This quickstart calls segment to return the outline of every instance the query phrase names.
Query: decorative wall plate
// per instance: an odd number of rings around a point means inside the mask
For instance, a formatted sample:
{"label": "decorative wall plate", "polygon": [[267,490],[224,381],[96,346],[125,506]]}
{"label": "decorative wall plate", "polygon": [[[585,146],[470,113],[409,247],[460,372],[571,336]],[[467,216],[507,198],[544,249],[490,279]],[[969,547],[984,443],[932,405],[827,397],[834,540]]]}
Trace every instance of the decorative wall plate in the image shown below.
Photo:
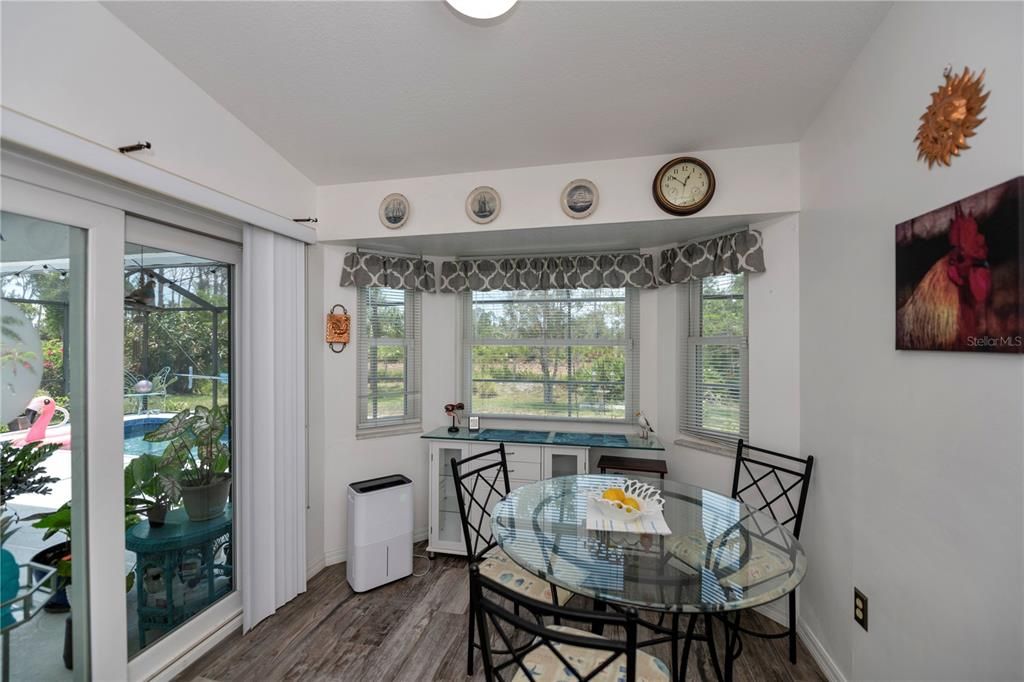
{"label": "decorative wall plate", "polygon": [[478,224],[485,224],[494,220],[501,211],[501,202],[500,197],[496,190],[487,186],[480,186],[471,191],[466,200],[466,212],[469,218]]}
{"label": "decorative wall plate", "polygon": [[577,179],[570,182],[564,189],[561,195],[561,208],[570,218],[581,219],[589,216],[597,209],[599,194],[594,182],[584,179]]}
{"label": "decorative wall plate", "polygon": [[397,229],[402,227],[408,220],[410,213],[410,205],[408,200],[402,193],[393,193],[388,195],[382,200],[379,210],[379,219],[384,226],[390,229]]}
{"label": "decorative wall plate", "polygon": [[961,75],[953,75],[951,67],[947,67],[944,73],[945,82],[931,95],[931,101],[922,117],[915,140],[919,149],[918,160],[926,160],[930,169],[935,163],[951,166],[951,156],[958,156],[961,150],[970,148],[966,142],[967,138],[975,135],[975,130],[985,119],[980,117],[990,93],[983,93],[985,70],[976,75],[966,67]]}

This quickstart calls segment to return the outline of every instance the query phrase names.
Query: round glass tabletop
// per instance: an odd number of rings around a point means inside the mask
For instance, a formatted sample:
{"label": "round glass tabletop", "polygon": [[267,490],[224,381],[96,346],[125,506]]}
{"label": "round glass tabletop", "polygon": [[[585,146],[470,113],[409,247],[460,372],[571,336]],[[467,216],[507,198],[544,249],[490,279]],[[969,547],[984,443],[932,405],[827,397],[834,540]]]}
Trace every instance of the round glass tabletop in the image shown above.
{"label": "round glass tabletop", "polygon": [[[587,516],[591,496],[613,486],[620,487],[629,479],[618,475],[580,475],[542,480],[514,490],[493,508],[491,524],[495,539],[510,558],[526,570],[570,591],[606,601],[651,610],[696,613],[742,610],[774,601],[795,589],[806,574],[806,557],[797,539],[769,515],[716,492],[673,481],[645,481],[659,486],[665,502],[663,515],[671,534],[661,535],[587,529]],[[601,515],[596,508],[588,513]]]}

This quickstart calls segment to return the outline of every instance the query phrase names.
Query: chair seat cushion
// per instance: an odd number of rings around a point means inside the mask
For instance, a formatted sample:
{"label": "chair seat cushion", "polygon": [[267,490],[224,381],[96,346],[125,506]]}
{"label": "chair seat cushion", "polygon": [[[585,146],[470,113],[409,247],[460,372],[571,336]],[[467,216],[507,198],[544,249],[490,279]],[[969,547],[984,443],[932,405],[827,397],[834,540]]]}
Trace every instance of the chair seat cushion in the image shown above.
{"label": "chair seat cushion", "polygon": [[558,600],[558,605],[564,605],[572,596],[571,592],[563,588],[556,588],[546,581],[525,571],[504,552],[504,551],[496,547],[485,555],[479,565],[481,574],[497,582],[518,593],[550,605],[552,601],[551,589],[555,589]]}
{"label": "chair seat cushion", "polygon": [[[549,647],[542,644],[524,657],[524,663],[535,680],[546,682],[577,682],[578,678],[568,669],[564,665]],[[558,651],[584,678],[609,656],[608,652],[559,643],[552,643]],[[642,651],[637,651],[636,682],[668,682],[670,675],[668,668],[661,660]],[[624,655],[620,655],[592,679],[596,682],[618,682],[626,679],[626,659]],[[574,628],[562,626],[550,626],[549,629],[586,637],[597,637],[597,635]],[[528,682],[530,678],[518,667],[512,682]]]}

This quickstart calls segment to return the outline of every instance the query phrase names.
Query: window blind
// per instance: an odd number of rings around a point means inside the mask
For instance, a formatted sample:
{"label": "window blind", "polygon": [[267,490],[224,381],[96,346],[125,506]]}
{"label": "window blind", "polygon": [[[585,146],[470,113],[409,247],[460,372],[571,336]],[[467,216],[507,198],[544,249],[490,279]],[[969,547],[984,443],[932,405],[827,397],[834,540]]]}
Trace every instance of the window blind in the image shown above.
{"label": "window blind", "polygon": [[420,293],[381,287],[360,287],[358,291],[357,314],[357,345],[359,354],[358,399],[358,419],[357,428],[361,430],[417,423],[421,420],[420,368],[421,364],[421,320]]}
{"label": "window blind", "polygon": [[747,283],[744,274],[707,277],[689,283],[689,296],[681,297],[684,308],[681,317],[688,320],[688,331],[682,347],[683,357],[680,365],[683,369],[680,426],[681,432],[703,439],[730,444],[747,436],[749,416],[748,403]]}
{"label": "window blind", "polygon": [[637,397],[637,364],[638,340],[637,289],[628,287],[615,289],[573,289],[464,292],[463,339],[464,365],[464,394],[474,415],[633,422]]}

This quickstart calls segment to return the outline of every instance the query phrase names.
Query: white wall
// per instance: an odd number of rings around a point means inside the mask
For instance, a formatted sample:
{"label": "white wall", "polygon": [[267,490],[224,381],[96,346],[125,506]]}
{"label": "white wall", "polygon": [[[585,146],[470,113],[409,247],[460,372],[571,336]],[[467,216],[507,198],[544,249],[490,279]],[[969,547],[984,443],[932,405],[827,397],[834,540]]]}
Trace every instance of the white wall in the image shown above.
{"label": "white wall", "polygon": [[292,218],[314,213],[314,185],[257,136],[97,2],[4,2],[0,7],[2,22],[2,77],[0,102],[7,107],[112,149],[144,139],[153,143],[153,150],[135,153],[133,157],[273,212]]}
{"label": "white wall", "polygon": [[[354,344],[341,354],[333,354],[323,342],[323,314],[336,302],[355,312],[355,288],[338,286],[345,247],[322,244],[310,248],[310,437],[311,479],[316,488],[310,499],[322,494],[322,511],[313,508],[308,539],[310,572],[344,559],[346,548],[345,489],[350,482],[390,473],[402,473],[415,480],[415,529],[424,535],[427,527],[427,447],[417,434],[364,439],[355,439],[357,352]],[[752,368],[751,382],[752,438],[785,451],[796,451],[799,429],[797,351],[797,217],[793,215],[753,225],[764,233],[768,272],[750,278],[750,353]],[[728,492],[733,464],[729,457],[672,445],[677,436],[678,335],[686,329],[677,325],[678,299],[686,287],[675,286],[640,292],[640,406],[652,418],[664,445],[671,478],[689,481]],[[423,431],[446,424],[441,405],[464,397],[458,380],[460,296],[447,294],[423,294]],[[488,420],[488,426],[574,430],[631,431],[636,427],[566,422],[532,422],[528,420]],[[321,554],[314,529],[322,514],[323,537]]]}
{"label": "white wall", "polygon": [[[658,208],[651,197],[651,183],[658,168],[676,155],[665,155],[359,183],[319,187],[317,193],[318,232],[320,240],[330,240],[436,234],[485,232],[513,228],[532,228],[571,224],[585,240],[587,225],[663,220],[670,217]],[[776,145],[692,152],[713,167],[717,182],[715,197],[699,215],[709,217],[792,212],[799,210],[799,173],[798,146],[794,144]],[[571,220],[560,210],[560,195],[565,185],[576,177],[593,180],[599,189],[599,210],[585,220]],[[484,226],[468,220],[463,206],[469,191],[483,184],[496,188],[502,197],[502,209],[497,219]],[[411,202],[410,221],[397,234],[381,226],[378,216],[379,201],[392,192],[403,192]]]}
{"label": "white wall", "polygon": [[[1024,674],[1022,612],[1022,492],[1024,448],[1024,362],[1020,356],[894,351],[894,224],[1019,175],[1024,171],[1022,42],[1024,5],[1018,4],[904,4],[894,6],[801,142],[800,291],[801,450],[818,456],[803,537],[809,556],[809,572],[802,591],[802,617],[849,680],[1020,680]],[[920,116],[947,63],[985,70],[990,93],[984,124],[952,167],[931,169],[917,160],[913,139]],[[852,590],[856,584],[870,599],[870,632],[861,631],[852,618]]]}

